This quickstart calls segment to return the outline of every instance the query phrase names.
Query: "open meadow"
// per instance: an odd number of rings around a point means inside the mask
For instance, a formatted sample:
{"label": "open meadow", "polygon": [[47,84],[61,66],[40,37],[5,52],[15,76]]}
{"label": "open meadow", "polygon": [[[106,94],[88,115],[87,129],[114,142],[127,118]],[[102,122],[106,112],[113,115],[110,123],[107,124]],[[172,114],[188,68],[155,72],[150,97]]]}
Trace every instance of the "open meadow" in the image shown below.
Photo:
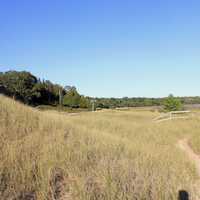
{"label": "open meadow", "polygon": [[160,113],[143,109],[117,110],[105,110],[97,112],[89,112],[72,115],[50,111],[39,111],[33,108],[28,107],[3,96],[0,96],[0,199],[4,200],[11,199],[31,199],[44,200],[49,199],[72,200],[160,200],[178,199],[178,194],[180,190],[184,190],[188,192],[191,199],[197,200],[200,199],[199,180],[198,170],[193,161],[187,153],[180,148],[179,142],[185,139],[191,148],[196,154],[200,154],[200,115],[197,110],[195,115],[188,119],[183,119],[156,123],[152,120]]}

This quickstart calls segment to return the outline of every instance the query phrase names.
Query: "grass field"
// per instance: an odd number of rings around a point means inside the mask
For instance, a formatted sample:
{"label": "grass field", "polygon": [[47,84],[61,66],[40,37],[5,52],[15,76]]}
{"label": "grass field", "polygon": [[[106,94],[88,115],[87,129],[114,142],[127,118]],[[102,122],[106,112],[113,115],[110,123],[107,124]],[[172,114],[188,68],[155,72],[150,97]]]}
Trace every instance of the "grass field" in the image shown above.
{"label": "grass field", "polygon": [[0,199],[39,199],[37,200],[55,199],[96,200],[94,199],[115,200],[130,200],[134,199],[143,200],[162,200],[177,199],[179,190],[187,190],[191,199],[200,200],[198,182],[199,178],[194,164],[182,150],[177,145],[179,140],[183,139],[187,139],[192,149],[198,154],[200,154],[200,118],[197,111],[195,117],[185,120],[179,120],[156,123],[151,120],[160,113],[139,109],[133,109],[121,111],[110,110],[106,111],[82,113],[72,116],[67,115],[50,111],[43,112],[27,107],[0,95],[0,195]]}

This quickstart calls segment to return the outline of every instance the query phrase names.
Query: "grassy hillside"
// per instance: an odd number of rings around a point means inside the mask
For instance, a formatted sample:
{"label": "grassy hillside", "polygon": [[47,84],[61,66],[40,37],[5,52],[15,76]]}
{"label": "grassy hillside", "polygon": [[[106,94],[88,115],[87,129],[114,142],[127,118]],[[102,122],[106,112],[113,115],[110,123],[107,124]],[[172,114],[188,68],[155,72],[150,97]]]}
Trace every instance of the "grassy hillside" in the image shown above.
{"label": "grassy hillside", "polygon": [[158,113],[140,110],[110,111],[105,111],[90,113],[82,113],[74,116],[48,111],[43,112],[27,107],[0,95],[0,195],[2,199],[36,199],[40,200],[51,199],[62,199],[89,200],[102,199],[106,200],[149,199],[155,200],[160,199],[177,199],[178,191],[183,189],[188,191],[192,199],[199,199],[197,180],[199,179],[194,165],[184,152],[183,153],[177,146],[179,139],[187,138],[194,151],[200,153],[200,119],[197,115],[194,119],[173,121],[157,124],[151,121]]}

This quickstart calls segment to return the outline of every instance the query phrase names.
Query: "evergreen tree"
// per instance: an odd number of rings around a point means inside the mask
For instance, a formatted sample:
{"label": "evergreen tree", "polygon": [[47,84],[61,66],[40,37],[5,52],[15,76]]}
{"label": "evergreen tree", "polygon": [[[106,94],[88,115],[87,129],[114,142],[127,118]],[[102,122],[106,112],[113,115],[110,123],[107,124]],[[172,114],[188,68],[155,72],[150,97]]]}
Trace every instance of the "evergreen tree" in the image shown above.
{"label": "evergreen tree", "polygon": [[165,100],[164,105],[164,109],[167,111],[178,111],[182,109],[183,107],[182,103],[181,102],[177,97],[176,99],[173,95],[169,95],[169,97]]}

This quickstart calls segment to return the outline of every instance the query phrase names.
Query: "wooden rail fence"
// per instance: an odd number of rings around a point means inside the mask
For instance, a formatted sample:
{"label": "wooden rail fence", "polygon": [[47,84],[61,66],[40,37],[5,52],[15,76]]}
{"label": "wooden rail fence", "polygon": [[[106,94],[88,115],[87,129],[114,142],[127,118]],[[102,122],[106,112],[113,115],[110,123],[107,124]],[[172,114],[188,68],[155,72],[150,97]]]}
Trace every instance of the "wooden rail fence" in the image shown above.
{"label": "wooden rail fence", "polygon": [[173,112],[164,113],[159,116],[155,118],[154,119],[155,122],[160,122],[176,119],[186,119],[191,117],[191,115],[189,115],[193,112],[189,111],[171,111]]}

